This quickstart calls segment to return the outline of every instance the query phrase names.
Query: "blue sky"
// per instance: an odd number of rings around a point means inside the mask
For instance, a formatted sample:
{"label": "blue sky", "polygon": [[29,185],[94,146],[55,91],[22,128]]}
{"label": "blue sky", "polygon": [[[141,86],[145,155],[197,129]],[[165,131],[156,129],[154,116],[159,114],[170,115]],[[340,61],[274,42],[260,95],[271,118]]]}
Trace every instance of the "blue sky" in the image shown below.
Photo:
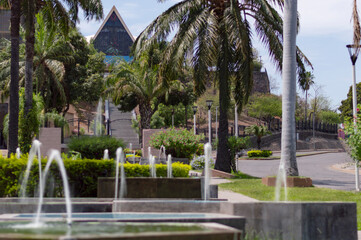
{"label": "blue sky", "polygon": [[[298,10],[300,15],[301,27],[297,40],[297,44],[313,64],[316,85],[321,86],[321,93],[330,99],[332,109],[337,108],[346,96],[352,81],[352,73],[351,62],[345,45],[352,43],[352,25],[351,21],[352,5],[352,0],[300,0],[298,3]],[[136,37],[153,19],[179,0],[169,0],[164,3],[159,3],[155,0],[119,0],[115,1],[107,0],[103,0],[104,14],[105,18],[114,4],[131,32]],[[267,52],[260,43],[256,41],[257,37],[254,35],[254,46],[259,51],[262,60],[269,76],[277,81],[279,88],[276,93],[281,94],[281,74],[275,70],[272,63],[268,57]],[[77,25],[84,36],[94,35],[102,23],[93,21],[89,22],[83,20]],[[356,64],[356,71],[357,83],[361,78],[361,68],[358,60]],[[310,90],[310,97],[312,98],[314,94],[314,90]],[[304,98],[304,94],[298,89],[300,96]]]}

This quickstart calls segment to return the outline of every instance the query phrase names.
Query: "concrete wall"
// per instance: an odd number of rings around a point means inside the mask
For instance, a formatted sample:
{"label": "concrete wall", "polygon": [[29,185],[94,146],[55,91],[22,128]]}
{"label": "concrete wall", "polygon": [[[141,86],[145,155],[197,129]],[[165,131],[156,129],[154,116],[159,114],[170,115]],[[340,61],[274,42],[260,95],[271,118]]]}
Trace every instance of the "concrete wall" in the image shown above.
{"label": "concrete wall", "polygon": [[48,156],[49,152],[50,149],[54,149],[60,151],[61,151],[61,128],[41,128],[40,131],[39,137],[39,141],[42,143],[41,148],[41,154],[44,156]]}
{"label": "concrete wall", "polygon": [[357,228],[356,203],[327,202],[257,202],[255,203],[225,203],[221,205],[221,212],[223,213],[246,217],[246,233],[263,237],[260,239],[307,240],[357,240]]}

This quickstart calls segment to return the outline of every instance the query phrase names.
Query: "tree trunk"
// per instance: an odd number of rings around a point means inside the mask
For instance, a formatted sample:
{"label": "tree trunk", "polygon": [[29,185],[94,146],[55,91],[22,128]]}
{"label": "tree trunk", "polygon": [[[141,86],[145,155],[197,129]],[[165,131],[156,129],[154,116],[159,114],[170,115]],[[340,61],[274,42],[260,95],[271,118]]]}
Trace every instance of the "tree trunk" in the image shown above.
{"label": "tree trunk", "polygon": [[139,105],[140,120],[139,125],[139,136],[142,143],[142,130],[145,129],[150,129],[150,126],[151,118],[154,113],[150,104],[151,103],[144,103],[141,102]]}
{"label": "tree trunk", "polygon": [[231,158],[228,145],[228,122],[227,111],[229,107],[230,103],[230,99],[229,94],[230,91],[229,86],[229,59],[231,59],[230,54],[228,51],[229,48],[227,40],[225,28],[221,26],[220,31],[220,36],[224,36],[221,40],[221,45],[220,54],[217,65],[218,70],[219,86],[219,98],[220,108],[219,106],[220,113],[219,122],[218,143],[217,156],[216,160],[215,169],[226,172],[231,172]]}
{"label": "tree trunk", "polygon": [[298,176],[298,171],[296,159],[296,143],[295,120],[296,94],[296,45],[297,23],[297,0],[285,0],[284,13],[283,40],[284,38],[283,55],[283,81],[282,86],[283,90],[282,97],[282,122],[281,155],[281,164],[284,164],[284,167],[288,176]]}
{"label": "tree trunk", "polygon": [[307,105],[307,101],[308,95],[307,97],[308,93],[308,90],[306,90],[305,93],[306,93],[305,100],[305,122],[307,122],[307,112],[308,106]]}
{"label": "tree trunk", "polygon": [[11,80],[10,85],[9,116],[9,122],[8,145],[8,157],[11,153],[15,153],[18,146],[18,139],[19,101],[19,32],[20,24],[21,0],[12,0],[11,3]]}
{"label": "tree trunk", "polygon": [[261,137],[257,137],[257,144],[259,151],[261,148]]}
{"label": "tree trunk", "polygon": [[25,100],[24,113],[26,117],[32,107],[33,85],[33,61],[34,55],[35,33],[35,5],[34,0],[28,0],[26,6],[27,6],[26,13],[26,36],[25,34],[26,42],[26,52],[25,75]]}

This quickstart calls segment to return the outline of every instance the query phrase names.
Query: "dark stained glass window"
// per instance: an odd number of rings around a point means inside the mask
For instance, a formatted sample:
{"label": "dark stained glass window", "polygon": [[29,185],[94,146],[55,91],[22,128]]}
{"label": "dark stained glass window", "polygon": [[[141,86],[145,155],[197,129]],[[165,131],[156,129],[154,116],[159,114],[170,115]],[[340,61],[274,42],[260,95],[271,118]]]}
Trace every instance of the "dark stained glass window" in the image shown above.
{"label": "dark stained glass window", "polygon": [[115,12],[113,12],[99,33],[94,41],[94,46],[97,50],[102,52],[109,56],[129,56],[130,52],[130,48],[133,43],[132,39],[129,35],[119,18],[117,16]]}

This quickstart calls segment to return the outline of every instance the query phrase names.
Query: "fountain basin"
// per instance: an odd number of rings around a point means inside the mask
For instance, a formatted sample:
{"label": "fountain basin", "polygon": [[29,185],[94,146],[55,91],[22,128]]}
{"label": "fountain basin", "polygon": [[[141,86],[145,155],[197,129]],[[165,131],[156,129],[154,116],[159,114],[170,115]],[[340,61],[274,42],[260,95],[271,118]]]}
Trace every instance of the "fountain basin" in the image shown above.
{"label": "fountain basin", "polygon": [[145,239],[149,240],[168,239],[203,240],[226,240],[241,239],[241,233],[235,229],[218,224],[197,224],[174,223],[170,224],[138,223],[114,223],[98,222],[86,223],[82,222],[73,224],[69,229],[65,223],[46,223],[43,227],[29,228],[27,223],[12,222],[0,223],[0,239],[106,239],[129,239],[140,240]]}
{"label": "fountain basin", "polygon": [[[202,199],[202,178],[147,178],[137,177],[135,178],[126,178],[126,185],[127,192],[125,198],[170,198],[193,199]],[[102,198],[114,198],[115,194],[114,192],[115,186],[115,177],[98,177],[98,184],[97,197]],[[210,185],[210,198],[218,198],[218,185]]]}

